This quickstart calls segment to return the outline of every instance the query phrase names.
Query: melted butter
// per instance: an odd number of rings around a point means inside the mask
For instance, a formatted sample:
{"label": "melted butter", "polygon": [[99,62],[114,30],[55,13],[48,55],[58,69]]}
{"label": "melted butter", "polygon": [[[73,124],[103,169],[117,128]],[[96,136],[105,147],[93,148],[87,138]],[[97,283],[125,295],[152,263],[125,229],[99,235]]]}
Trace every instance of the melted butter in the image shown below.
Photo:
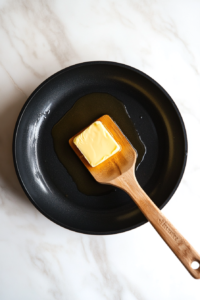
{"label": "melted butter", "polygon": [[104,93],[92,93],[78,99],[70,110],[65,113],[65,114],[52,129],[52,133],[54,148],[58,158],[70,175],[76,184],[79,191],[87,195],[102,195],[111,192],[115,189],[113,186],[100,184],[96,181],[71,148],[68,141],[73,136],[91,124],[96,120],[105,114],[109,115],[118,126],[136,150],[138,155],[136,163],[136,167],[138,167],[144,157],[146,150],[145,146],[142,142],[133,124],[123,103],[110,94]]}
{"label": "melted butter", "polygon": [[97,121],[92,124],[80,134],[74,138],[73,142],[77,147],[92,167],[94,167],[98,165],[116,153],[121,149],[114,139],[100,121]]}

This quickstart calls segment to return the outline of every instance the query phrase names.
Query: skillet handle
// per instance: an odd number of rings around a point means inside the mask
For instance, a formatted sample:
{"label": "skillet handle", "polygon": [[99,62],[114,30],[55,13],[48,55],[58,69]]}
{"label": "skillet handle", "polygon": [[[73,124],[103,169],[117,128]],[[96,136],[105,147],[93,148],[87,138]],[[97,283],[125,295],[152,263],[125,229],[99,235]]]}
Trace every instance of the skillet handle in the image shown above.
{"label": "skillet handle", "polygon": [[[135,177],[134,171],[133,167],[125,173],[110,182],[110,184],[117,186],[126,191],[134,201],[145,216],[153,226],[162,238],[171,249],[177,257],[182,263],[191,275],[196,279],[200,279],[200,255],[196,251],[182,235],[178,231],[169,221],[158,208],[148,196],[139,185]],[[193,262],[196,262],[197,266],[197,269],[192,267]]]}

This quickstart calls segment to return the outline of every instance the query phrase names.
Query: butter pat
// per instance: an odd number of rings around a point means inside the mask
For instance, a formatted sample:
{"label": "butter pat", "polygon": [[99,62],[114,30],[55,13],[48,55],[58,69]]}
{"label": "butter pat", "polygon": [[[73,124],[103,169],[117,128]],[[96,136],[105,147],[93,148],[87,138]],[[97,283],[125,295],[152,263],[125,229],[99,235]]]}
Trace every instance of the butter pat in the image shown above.
{"label": "butter pat", "polygon": [[120,150],[120,146],[118,145],[114,139],[100,121],[96,121],[92,124],[80,134],[74,138],[73,142],[77,147],[92,167],[94,167],[98,165],[116,153]]}

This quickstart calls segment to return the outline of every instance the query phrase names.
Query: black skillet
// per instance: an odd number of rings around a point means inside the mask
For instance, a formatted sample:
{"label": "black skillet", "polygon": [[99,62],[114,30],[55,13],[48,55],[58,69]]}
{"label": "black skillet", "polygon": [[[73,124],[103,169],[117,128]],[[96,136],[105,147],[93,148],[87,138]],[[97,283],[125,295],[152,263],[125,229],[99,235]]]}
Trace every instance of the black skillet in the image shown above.
{"label": "black skillet", "polygon": [[88,62],[69,67],[55,74],[42,83],[27,100],[19,116],[15,129],[13,144],[13,154],[16,171],[20,182],[28,197],[38,210],[51,220],[64,227],[79,232],[91,234],[111,234],[126,231],[137,227],[145,223],[146,219],[126,193],[120,190],[101,196],[86,196],[80,192],[65,168],[58,159],[54,149],[51,132],[53,127],[80,97],[91,93],[98,92],[111,94],[124,103],[133,122],[147,148],[147,153],[144,160],[139,167],[136,174],[139,183],[159,208],[163,207],[170,199],[179,185],[185,168],[187,156],[187,139],[184,124],[180,114],[174,102],[164,89],[150,77],[138,70],[122,64],[110,62]]}

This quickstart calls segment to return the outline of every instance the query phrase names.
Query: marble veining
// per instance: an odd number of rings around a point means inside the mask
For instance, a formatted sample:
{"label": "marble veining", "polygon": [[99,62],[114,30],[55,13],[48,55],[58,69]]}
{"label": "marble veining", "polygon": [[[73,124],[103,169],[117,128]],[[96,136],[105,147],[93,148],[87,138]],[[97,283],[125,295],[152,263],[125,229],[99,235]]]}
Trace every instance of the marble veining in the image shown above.
{"label": "marble veining", "polygon": [[[200,253],[200,241],[199,236],[200,220],[199,216],[200,204],[199,182],[200,176],[199,136],[200,128],[200,54],[200,20],[199,16],[200,2],[195,0],[187,1],[157,1],[137,0],[113,1],[77,0],[73,1],[53,0],[34,1],[28,0],[0,0],[0,299],[5,300],[41,299],[48,300],[76,300],[80,299],[111,300],[199,300],[199,282],[191,277],[149,224],[128,232],[111,236],[90,236],[69,231],[55,224],[39,213],[29,201],[22,190],[15,174],[12,157],[12,135],[17,117],[26,99],[40,83],[54,73],[68,66],[85,61],[106,60],[121,62],[139,69],[152,77],[165,88],[172,97],[180,110],[186,126],[189,147],[187,167],[182,181],[174,196],[163,210],[166,215],[195,248]],[[48,110],[38,117],[41,122],[48,114]]]}

